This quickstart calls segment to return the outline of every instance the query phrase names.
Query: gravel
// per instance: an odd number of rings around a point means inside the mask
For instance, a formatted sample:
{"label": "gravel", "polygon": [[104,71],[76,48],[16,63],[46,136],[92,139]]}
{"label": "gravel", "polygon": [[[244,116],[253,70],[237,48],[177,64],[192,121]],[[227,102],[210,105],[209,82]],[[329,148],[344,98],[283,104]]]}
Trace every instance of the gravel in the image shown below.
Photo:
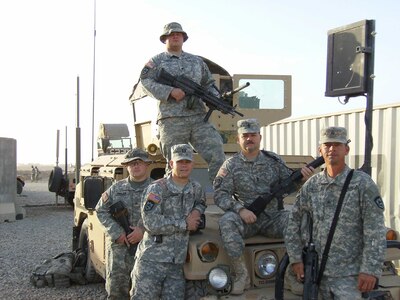
{"label": "gravel", "polygon": [[36,183],[26,182],[22,194],[17,195],[16,203],[25,209],[26,213],[25,217],[21,220],[0,223],[0,298],[5,300],[12,299],[98,299],[106,299],[106,294],[103,283],[83,285],[74,284],[67,288],[60,288],[50,287],[36,288],[30,282],[30,276],[35,266],[48,259],[61,253],[71,251],[72,245],[73,209],[69,204],[65,204],[64,199],[60,197],[56,206],[55,194],[47,191],[47,182],[41,181]]}

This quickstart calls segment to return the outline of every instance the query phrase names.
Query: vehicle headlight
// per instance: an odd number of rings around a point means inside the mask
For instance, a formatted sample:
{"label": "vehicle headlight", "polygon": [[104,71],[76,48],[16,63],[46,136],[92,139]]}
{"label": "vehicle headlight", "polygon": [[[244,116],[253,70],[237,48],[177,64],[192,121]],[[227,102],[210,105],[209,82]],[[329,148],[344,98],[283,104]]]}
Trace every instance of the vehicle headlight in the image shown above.
{"label": "vehicle headlight", "polygon": [[256,254],[254,263],[255,265],[255,271],[257,275],[261,278],[269,278],[275,275],[276,272],[278,267],[278,258],[274,252],[270,251],[261,251]]}
{"label": "vehicle headlight", "polygon": [[230,292],[231,288],[231,280],[228,266],[223,266],[219,265],[219,266],[213,268],[209,271],[208,276],[207,275],[209,285],[211,286],[213,290],[216,294],[221,295],[227,294]]}
{"label": "vehicle headlight", "polygon": [[211,262],[215,261],[218,255],[219,251],[218,245],[212,242],[208,241],[206,241],[198,246],[197,250],[200,258],[203,262]]}

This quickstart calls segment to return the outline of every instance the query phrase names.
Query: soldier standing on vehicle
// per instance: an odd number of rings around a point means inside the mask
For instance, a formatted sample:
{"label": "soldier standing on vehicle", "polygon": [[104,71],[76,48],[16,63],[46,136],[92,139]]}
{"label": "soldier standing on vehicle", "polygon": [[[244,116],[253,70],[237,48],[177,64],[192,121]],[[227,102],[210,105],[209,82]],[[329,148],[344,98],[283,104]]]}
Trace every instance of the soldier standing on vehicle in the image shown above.
{"label": "soldier standing on vehicle", "polygon": [[[233,285],[232,294],[242,294],[250,285],[250,281],[243,255],[245,244],[243,239],[259,234],[276,238],[283,238],[288,219],[288,210],[278,210],[277,199],[273,199],[266,207],[262,214],[257,217],[254,213],[246,208],[258,197],[270,192],[271,187],[289,177],[292,172],[278,155],[272,152],[260,150],[261,137],[259,123],[255,118],[237,121],[238,133],[237,141],[240,146],[241,151],[225,161],[220,169],[214,182],[214,201],[225,213],[219,220],[220,232],[224,248],[230,259],[236,276]],[[305,178],[309,178],[313,173],[313,168],[303,167],[301,172]]]}
{"label": "soldier standing on vehicle", "polygon": [[[144,190],[152,181],[148,174],[148,166],[151,161],[148,157],[147,153],[141,149],[136,148],[131,150],[125,155],[125,159],[121,164],[125,166],[129,174],[128,177],[115,183],[106,191],[102,194],[101,198],[96,207],[97,215],[98,219],[105,227],[107,234],[107,246],[106,280],[105,287],[108,295],[108,299],[129,299],[130,287],[130,276],[134,263],[134,256],[129,253],[128,248],[136,244],[142,239],[144,231],[140,210],[141,196]],[[112,215],[110,211],[110,207],[120,201],[128,211],[128,217],[129,223],[133,232],[127,235],[122,227]]]}
{"label": "soldier standing on vehicle", "polygon": [[132,272],[133,292],[131,299],[139,300],[148,299],[159,299],[169,300],[184,299],[185,289],[185,279],[183,273],[183,267],[186,257],[190,231],[196,231],[200,222],[200,217],[206,208],[204,191],[199,183],[190,179],[189,177],[193,168],[193,152],[191,146],[187,144],[178,144],[171,148],[172,157],[170,164],[172,171],[168,177],[160,179],[152,183],[145,191],[142,198],[142,218],[146,230],[143,239],[139,245],[135,266]]}
{"label": "soldier standing on vehicle", "polygon": [[[334,233],[326,265],[319,288],[319,292],[323,299],[361,299],[361,293],[371,291],[380,275],[385,253],[385,229],[383,212],[384,206],[378,188],[369,175],[359,170],[355,170],[345,195],[342,208],[339,215],[336,229]],[[302,215],[311,214],[313,240],[321,262],[331,224],[345,180],[350,170],[344,161],[350,150],[348,145],[347,130],[342,127],[330,127],[321,130],[319,153],[323,156],[326,168],[305,183],[298,194],[297,198],[290,216],[286,236],[286,243],[292,269],[296,274],[299,281],[304,280],[304,266],[302,260],[302,250],[303,246],[299,232]]]}
{"label": "soldier standing on vehicle", "polygon": [[[200,57],[183,51],[182,47],[188,36],[179,23],[173,22],[165,25],[160,39],[166,46],[166,51],[151,58],[142,70],[140,78],[146,94],[159,100],[159,109],[157,119],[159,130],[160,147],[163,155],[169,163],[171,156],[171,145],[183,143],[190,143],[209,165],[209,176],[212,183],[225,158],[221,136],[209,121],[205,122],[206,108],[202,100],[192,95],[186,95],[183,90],[156,82],[156,73],[162,68],[174,76],[183,75],[195,82],[207,88],[214,96],[219,96],[219,92],[214,84],[214,80],[207,66]],[[167,162],[166,173],[170,172],[170,167]]]}

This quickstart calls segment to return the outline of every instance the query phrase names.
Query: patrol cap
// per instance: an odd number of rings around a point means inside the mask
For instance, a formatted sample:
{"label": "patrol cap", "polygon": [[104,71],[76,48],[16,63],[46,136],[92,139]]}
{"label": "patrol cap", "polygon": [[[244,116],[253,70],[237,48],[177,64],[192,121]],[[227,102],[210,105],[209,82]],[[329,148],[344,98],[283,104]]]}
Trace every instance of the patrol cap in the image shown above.
{"label": "patrol cap", "polygon": [[178,144],[171,147],[172,157],[171,159],[174,161],[187,160],[193,161],[193,150],[191,146],[187,144]]}
{"label": "patrol cap", "polygon": [[340,143],[347,144],[351,141],[347,139],[347,132],[346,128],[342,127],[329,127],[321,129],[321,133],[320,140],[320,144],[329,143]]}
{"label": "patrol cap", "polygon": [[188,38],[188,37],[187,33],[183,30],[181,25],[179,23],[175,22],[172,22],[167,24],[164,27],[162,35],[160,37],[160,41],[163,43],[165,43],[166,37],[170,35],[171,33],[175,32],[179,32],[183,34],[184,43]]}
{"label": "patrol cap", "polygon": [[120,163],[123,165],[125,165],[135,160],[141,160],[145,162],[149,162],[151,161],[148,157],[148,153],[143,150],[139,148],[135,148],[130,150],[125,154],[124,160]]}
{"label": "patrol cap", "polygon": [[259,133],[260,131],[260,126],[257,120],[255,119],[243,119],[245,120],[240,120],[237,122],[238,132],[239,134],[244,133]]}

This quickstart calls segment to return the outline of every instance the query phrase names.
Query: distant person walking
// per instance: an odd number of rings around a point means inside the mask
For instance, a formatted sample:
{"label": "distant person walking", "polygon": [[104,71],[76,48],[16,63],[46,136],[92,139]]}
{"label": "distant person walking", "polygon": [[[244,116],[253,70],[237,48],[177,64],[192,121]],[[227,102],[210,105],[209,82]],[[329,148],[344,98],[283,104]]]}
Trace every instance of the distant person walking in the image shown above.
{"label": "distant person walking", "polygon": [[34,168],[34,181],[37,182],[40,180],[40,173],[41,173],[36,165]]}
{"label": "distant person walking", "polygon": [[36,173],[35,168],[32,164],[31,169],[31,182],[34,182],[35,180],[35,175]]}

